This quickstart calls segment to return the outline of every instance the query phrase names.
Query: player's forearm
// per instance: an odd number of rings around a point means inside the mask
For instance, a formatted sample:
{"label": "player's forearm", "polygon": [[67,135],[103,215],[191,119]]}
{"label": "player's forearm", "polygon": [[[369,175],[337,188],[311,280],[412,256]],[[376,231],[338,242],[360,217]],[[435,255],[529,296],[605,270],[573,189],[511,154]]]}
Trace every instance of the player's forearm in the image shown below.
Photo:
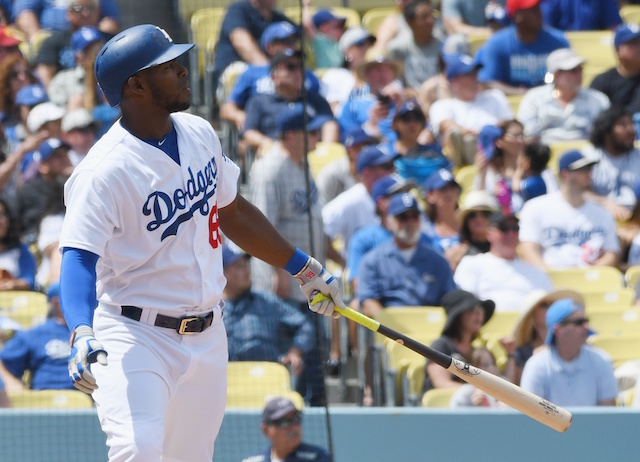
{"label": "player's forearm", "polygon": [[93,313],[97,303],[96,298],[96,265],[98,256],[90,252],[72,248],[66,248],[63,253],[60,278],[60,297],[63,314],[70,330],[75,330],[79,325],[93,326]]}
{"label": "player's forearm", "polygon": [[224,234],[240,247],[251,255],[279,268],[283,268],[288,263],[295,251],[295,247],[283,238],[263,214],[252,204],[239,195],[231,204],[219,210],[220,224]]}

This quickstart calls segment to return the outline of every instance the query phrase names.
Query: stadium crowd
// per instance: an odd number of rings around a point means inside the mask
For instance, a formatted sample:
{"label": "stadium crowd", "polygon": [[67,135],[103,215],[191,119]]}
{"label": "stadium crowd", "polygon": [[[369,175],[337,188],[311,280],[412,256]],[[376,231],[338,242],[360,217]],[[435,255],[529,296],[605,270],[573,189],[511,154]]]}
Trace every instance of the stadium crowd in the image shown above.
{"label": "stadium crowd", "polygon": [[[249,200],[298,248],[334,265],[351,307],[373,317],[399,306],[441,306],[446,319],[439,334],[429,340],[435,348],[472,364],[484,366],[561,405],[613,405],[621,390],[610,354],[590,343],[589,309],[582,294],[554,284],[551,272],[573,268],[614,267],[622,273],[640,263],[640,151],[636,146],[640,125],[640,25],[624,22],[619,10],[629,2],[570,0],[395,0],[396,13],[386,17],[374,32],[308,0],[303,0],[299,24],[278,8],[275,0],[240,0],[231,4],[221,22],[213,64],[212,84],[217,98],[214,125],[227,124],[239,136],[228,155],[244,167]],[[0,290],[41,291],[55,298],[60,266],[58,239],[64,214],[63,185],[94,143],[119,117],[119,109],[110,107],[95,80],[92,66],[102,45],[120,29],[115,0],[38,1],[6,0],[0,4]],[[338,375],[345,356],[367,356],[367,378],[361,404],[374,405],[371,344],[359,341],[352,325],[346,335],[338,322],[318,324],[288,273],[247,257],[229,241],[225,247],[225,276],[232,282],[225,293],[231,360],[266,360],[284,363],[299,380],[296,388],[310,405],[324,404],[323,374]],[[24,340],[44,329],[10,335],[18,326],[4,322],[0,311],[0,342],[0,407],[3,389],[19,389],[27,361],[15,359],[18,348],[37,347],[66,378],[66,363],[44,342]],[[590,72],[598,58],[572,48],[571,32],[611,30],[614,65]],[[429,361],[424,367],[422,392],[438,388],[460,389],[463,383]],[[495,343],[481,334],[483,326],[506,311],[518,317]],[[341,154],[314,172],[304,158],[323,148]],[[497,405],[469,387],[455,398],[456,405]],[[39,383],[36,369],[26,386],[70,388],[48,369],[49,385]],[[68,339],[52,309],[49,322],[59,339]],[[350,348],[341,351],[339,336],[347,335]],[[635,378],[625,377],[625,390],[635,387]]]}

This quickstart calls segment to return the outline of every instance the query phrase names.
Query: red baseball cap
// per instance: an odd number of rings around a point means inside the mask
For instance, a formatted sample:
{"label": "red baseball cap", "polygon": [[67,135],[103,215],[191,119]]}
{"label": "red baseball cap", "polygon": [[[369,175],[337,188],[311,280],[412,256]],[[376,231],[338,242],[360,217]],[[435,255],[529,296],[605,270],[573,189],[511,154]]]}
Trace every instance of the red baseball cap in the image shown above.
{"label": "red baseball cap", "polygon": [[531,8],[539,4],[541,0],[507,0],[506,5],[507,12],[509,16],[513,16],[516,12],[521,10]]}
{"label": "red baseball cap", "polygon": [[20,42],[21,41],[12,36],[7,34],[4,27],[3,27],[1,28],[0,29],[0,47],[8,48],[11,47],[17,46]]}

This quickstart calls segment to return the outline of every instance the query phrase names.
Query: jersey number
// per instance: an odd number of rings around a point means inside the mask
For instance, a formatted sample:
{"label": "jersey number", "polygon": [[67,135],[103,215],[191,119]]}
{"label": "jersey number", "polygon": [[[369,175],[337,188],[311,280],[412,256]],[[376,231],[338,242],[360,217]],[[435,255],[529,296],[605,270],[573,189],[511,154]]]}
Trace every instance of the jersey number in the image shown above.
{"label": "jersey number", "polygon": [[211,211],[209,215],[209,242],[212,248],[215,249],[222,244],[220,235],[219,230],[219,225],[217,209],[217,204],[212,206]]}

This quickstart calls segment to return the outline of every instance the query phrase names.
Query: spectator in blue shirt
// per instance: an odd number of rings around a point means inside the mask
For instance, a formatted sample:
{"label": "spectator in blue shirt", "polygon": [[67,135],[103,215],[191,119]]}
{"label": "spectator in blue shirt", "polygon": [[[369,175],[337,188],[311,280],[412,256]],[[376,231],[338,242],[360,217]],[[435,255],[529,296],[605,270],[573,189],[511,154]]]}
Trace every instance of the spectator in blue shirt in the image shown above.
{"label": "spectator in blue shirt", "polygon": [[47,319],[44,323],[26,331],[19,331],[5,344],[4,349],[0,351],[0,379],[5,382],[6,390],[19,391],[25,388],[21,380],[26,371],[30,371],[30,388],[35,390],[50,389],[73,389],[73,385],[68,376],[67,363],[70,353],[70,347],[68,341],[70,333],[61,311],[59,296],[59,284],[55,283],[50,286],[47,292],[49,307]]}
{"label": "spectator in blue shirt", "polygon": [[[276,91],[271,75],[269,64],[252,64],[240,75],[232,89],[229,97],[220,108],[220,117],[235,123],[239,131],[243,131],[246,117],[245,107],[249,98],[256,94],[272,94]],[[298,48],[300,29],[288,22],[283,21],[270,24],[262,35],[260,43],[261,47],[269,58],[286,49],[294,49]],[[308,92],[318,93],[320,85],[318,79],[313,72],[307,69],[305,73],[305,87]]]}
{"label": "spectator in blue shirt", "polygon": [[457,287],[446,259],[431,248],[421,242],[421,214],[416,198],[410,193],[405,192],[392,195],[387,210],[389,228],[393,234],[393,240],[380,245],[365,255],[359,267],[359,279],[357,293],[363,312],[369,316],[374,317],[387,307],[400,306],[438,306],[443,295]]}
{"label": "spectator in blue shirt", "polygon": [[565,31],[576,30],[598,30],[615,29],[618,25],[622,24],[622,20],[620,16],[618,6],[615,1],[589,0],[545,0],[540,4],[543,17],[544,24],[551,27]]}
{"label": "spectator in blue shirt", "polygon": [[546,58],[553,51],[560,48],[570,48],[569,43],[560,31],[543,26],[539,0],[508,0],[506,7],[513,24],[497,32],[489,38],[482,50],[481,57],[482,66],[478,74],[479,81],[502,91],[506,94],[523,94],[529,88],[543,84],[546,71]]}
{"label": "spectator in blue shirt", "polygon": [[11,407],[11,404],[5,390],[4,384],[0,378],[0,408],[4,408]]}
{"label": "spectator in blue shirt", "polygon": [[27,246],[20,241],[19,222],[13,214],[11,209],[5,200],[0,199],[0,290],[33,290],[36,271],[36,260],[29,250]]}
{"label": "spectator in blue shirt", "polygon": [[216,48],[213,81],[214,88],[217,88],[218,81],[227,67],[234,62],[241,61],[251,64],[265,65],[269,63],[269,59],[259,47],[261,37],[266,28],[272,23],[284,21],[291,22],[282,12],[274,9],[275,1],[271,0],[244,0],[230,4],[221,26],[220,35]]}

